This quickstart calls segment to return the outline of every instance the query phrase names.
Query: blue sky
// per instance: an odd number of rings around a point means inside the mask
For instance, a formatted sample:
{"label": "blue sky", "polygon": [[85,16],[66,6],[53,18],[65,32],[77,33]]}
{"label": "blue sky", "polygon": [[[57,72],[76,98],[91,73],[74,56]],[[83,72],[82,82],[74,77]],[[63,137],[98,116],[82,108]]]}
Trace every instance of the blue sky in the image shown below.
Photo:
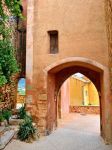
{"label": "blue sky", "polygon": [[18,91],[20,95],[25,95],[25,86],[26,82],[24,78],[21,78],[18,83]]}
{"label": "blue sky", "polygon": [[18,83],[18,88],[25,89],[25,82],[26,82],[24,78],[21,78]]}

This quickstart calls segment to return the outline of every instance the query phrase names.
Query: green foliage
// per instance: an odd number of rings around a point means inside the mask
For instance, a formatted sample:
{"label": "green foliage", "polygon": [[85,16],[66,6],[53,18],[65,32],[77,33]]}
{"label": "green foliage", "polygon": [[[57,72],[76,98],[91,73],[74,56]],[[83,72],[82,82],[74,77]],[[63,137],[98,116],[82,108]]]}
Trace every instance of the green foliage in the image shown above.
{"label": "green foliage", "polygon": [[0,16],[2,16],[2,18],[5,22],[8,18],[8,17],[4,10],[4,3],[7,7],[7,8],[12,15],[17,16],[22,18],[22,14],[20,9],[21,1],[22,0],[0,0]]}
{"label": "green foliage", "polygon": [[[0,87],[7,83],[7,80],[3,73],[1,65],[1,62],[0,65]],[[1,96],[0,98],[1,100]]]}
{"label": "green foliage", "polygon": [[32,118],[26,115],[26,117],[25,117],[23,122],[20,124],[18,134],[17,134],[19,139],[22,141],[27,141],[35,139],[35,136],[36,130],[32,123]]}
{"label": "green foliage", "polygon": [[11,28],[6,27],[4,22],[1,21],[0,24],[0,30],[1,40],[6,39],[11,37]]}
{"label": "green foliage", "polygon": [[0,87],[1,87],[5,84],[10,82],[11,80],[11,76],[16,73],[19,72],[19,68],[17,64],[17,62],[15,56],[15,49],[12,42],[11,38],[12,32],[11,28],[9,24],[9,16],[6,12],[6,7],[10,14],[11,15],[16,16],[22,18],[22,15],[20,7],[21,3],[21,0],[0,0]]}
{"label": "green foliage", "polygon": [[[0,40],[0,68],[1,72],[0,73],[2,78],[2,82],[4,78],[4,83],[9,82],[10,80],[10,78],[13,74],[18,72],[19,71],[16,59],[15,60],[14,49],[12,45],[9,40]],[[3,84],[1,83],[0,83],[1,86]]]}
{"label": "green foliage", "polygon": [[21,0],[5,0],[5,4],[6,4],[10,11],[14,16],[18,16],[18,17],[22,18],[21,9],[20,11]]}
{"label": "green foliage", "polygon": [[5,120],[1,112],[0,114],[0,122],[3,122]]}
{"label": "green foliage", "polygon": [[26,111],[24,106],[20,108],[18,114],[18,118],[20,119],[24,119],[26,116]]}
{"label": "green foliage", "polygon": [[12,114],[11,110],[7,109],[6,109],[2,111],[2,116],[3,114],[4,119],[6,119],[8,124],[9,124],[9,120],[12,115]]}

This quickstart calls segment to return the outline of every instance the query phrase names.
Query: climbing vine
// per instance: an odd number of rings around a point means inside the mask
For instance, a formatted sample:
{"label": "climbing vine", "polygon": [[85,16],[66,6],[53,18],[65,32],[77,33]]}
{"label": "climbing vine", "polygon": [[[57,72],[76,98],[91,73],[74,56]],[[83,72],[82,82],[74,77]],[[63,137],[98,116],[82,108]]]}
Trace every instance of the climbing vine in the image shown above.
{"label": "climbing vine", "polygon": [[12,75],[20,71],[19,70],[19,69],[15,55],[15,49],[12,38],[12,34],[13,32],[10,23],[10,16],[17,17],[23,18],[22,17],[22,15],[20,7],[21,5],[21,0],[0,0],[0,87],[1,87],[7,83],[10,83]]}
{"label": "climbing vine", "polygon": [[8,16],[7,17],[6,9],[8,9],[8,10],[11,14],[15,16],[22,17],[21,9],[20,8],[21,4],[21,0],[0,0],[0,16],[3,17],[1,18],[5,20]]}

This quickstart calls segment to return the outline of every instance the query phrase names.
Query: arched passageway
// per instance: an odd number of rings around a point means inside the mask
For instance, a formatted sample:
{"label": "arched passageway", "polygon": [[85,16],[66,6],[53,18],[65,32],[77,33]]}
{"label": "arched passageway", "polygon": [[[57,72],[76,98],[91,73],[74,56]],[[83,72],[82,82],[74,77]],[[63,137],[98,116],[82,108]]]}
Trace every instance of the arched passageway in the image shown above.
{"label": "arched passageway", "polygon": [[[95,86],[87,77],[80,73],[76,73],[68,78],[62,85],[59,91],[57,99],[57,123],[58,121],[57,125],[59,123],[65,118],[72,113],[72,114],[79,113],[85,116],[87,114],[91,114],[91,116],[94,115],[99,116],[100,112],[99,101],[99,94]],[[98,125],[99,127],[99,124]]]}
{"label": "arched passageway", "polygon": [[[99,65],[91,64],[91,62],[87,61],[88,62],[74,61],[69,61],[71,62],[67,62],[60,64],[52,66],[54,67],[49,67],[48,70],[48,75],[47,82],[48,88],[47,93],[48,99],[48,103],[47,122],[47,132],[49,133],[54,129],[57,127],[57,98],[59,90],[62,85],[67,78],[76,73],[79,72],[89,78],[94,84],[98,92],[100,101],[100,120],[101,136],[105,138],[103,139],[108,139],[110,135],[109,134],[107,131],[106,121],[107,105],[105,105],[106,98],[104,88],[105,76],[104,78],[105,72],[105,67],[104,69]],[[110,114],[109,110],[108,108],[108,111]]]}

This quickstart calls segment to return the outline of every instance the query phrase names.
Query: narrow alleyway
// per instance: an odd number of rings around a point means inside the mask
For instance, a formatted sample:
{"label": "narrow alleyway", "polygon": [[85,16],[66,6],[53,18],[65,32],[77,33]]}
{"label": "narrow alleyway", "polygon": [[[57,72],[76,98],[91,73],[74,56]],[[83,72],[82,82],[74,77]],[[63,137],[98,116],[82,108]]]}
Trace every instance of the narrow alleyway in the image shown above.
{"label": "narrow alleyway", "polygon": [[60,121],[59,126],[60,127],[49,136],[41,138],[40,140],[30,144],[21,142],[17,140],[13,140],[5,149],[6,150],[112,150],[112,146],[106,145],[105,145],[103,140],[100,136],[100,130],[99,119],[99,115],[86,115],[74,114],[70,114],[63,119],[63,121]]}

